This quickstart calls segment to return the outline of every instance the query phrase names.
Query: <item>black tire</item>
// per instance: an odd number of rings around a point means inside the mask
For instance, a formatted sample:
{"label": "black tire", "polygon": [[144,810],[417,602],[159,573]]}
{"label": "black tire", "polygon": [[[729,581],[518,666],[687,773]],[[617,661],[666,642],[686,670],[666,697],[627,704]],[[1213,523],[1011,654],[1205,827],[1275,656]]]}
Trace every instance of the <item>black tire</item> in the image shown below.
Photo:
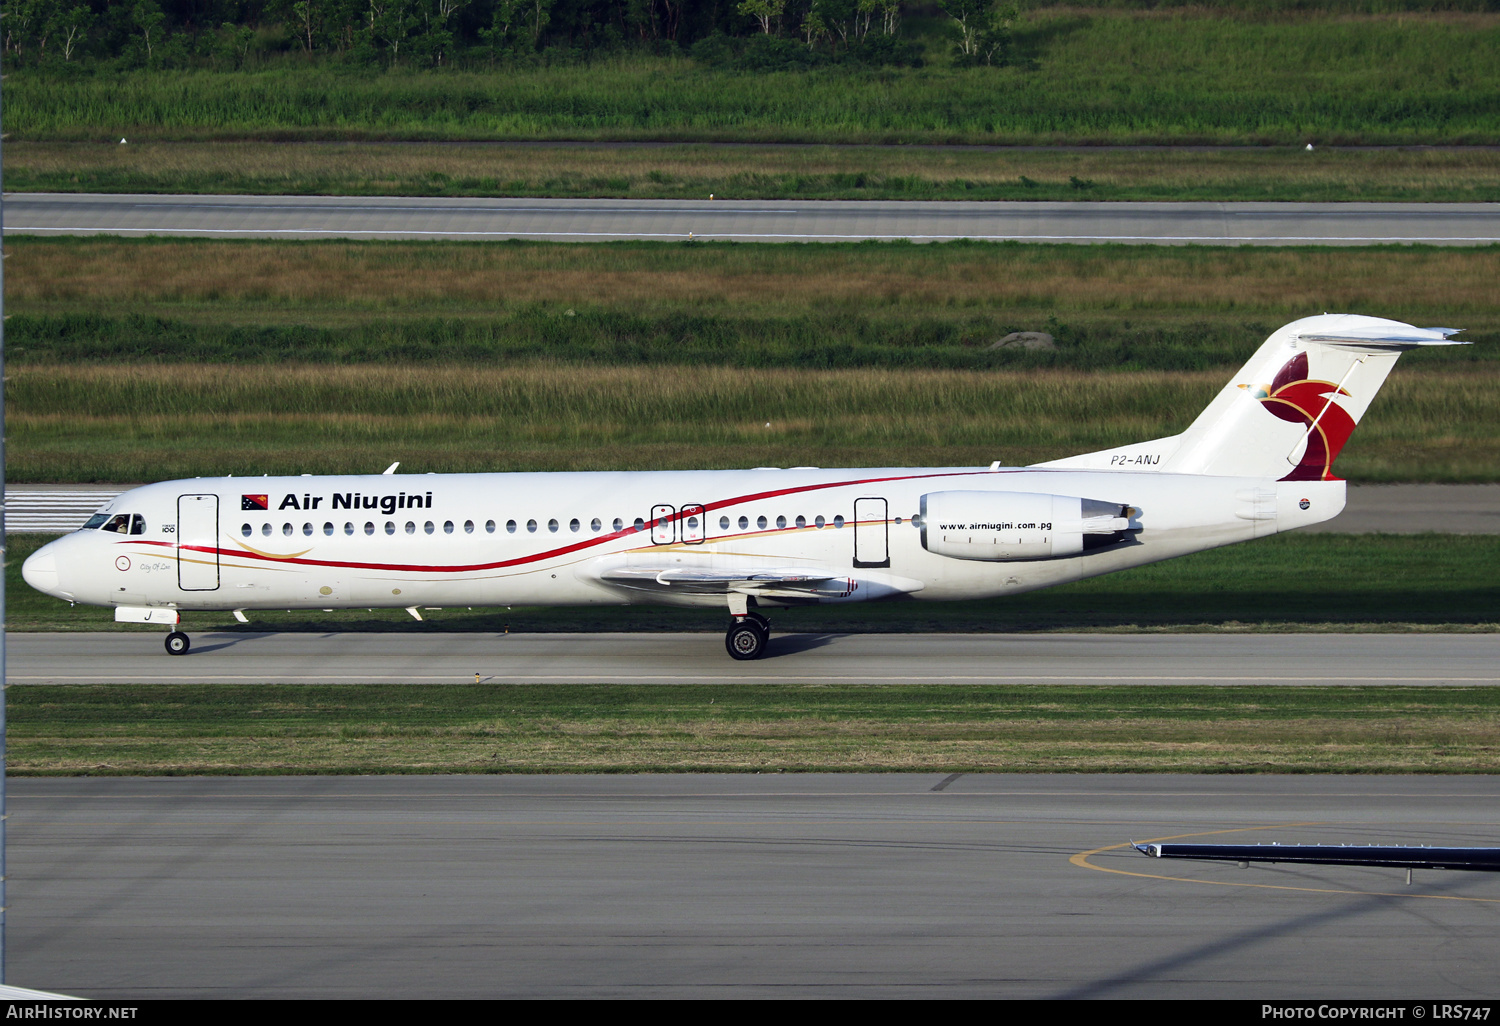
{"label": "black tire", "polygon": [[189,636],[181,631],[173,631],[166,636],[165,643],[165,648],[168,654],[176,656],[184,655],[189,652],[191,644]]}
{"label": "black tire", "polygon": [[770,621],[763,615],[754,611],[750,611],[746,613],[746,618],[758,624],[764,633],[769,634],[770,628]]}
{"label": "black tire", "polygon": [[729,655],[736,660],[752,660],[760,658],[765,653],[770,632],[763,628],[756,622],[746,619],[733,622],[726,635],[725,644]]}

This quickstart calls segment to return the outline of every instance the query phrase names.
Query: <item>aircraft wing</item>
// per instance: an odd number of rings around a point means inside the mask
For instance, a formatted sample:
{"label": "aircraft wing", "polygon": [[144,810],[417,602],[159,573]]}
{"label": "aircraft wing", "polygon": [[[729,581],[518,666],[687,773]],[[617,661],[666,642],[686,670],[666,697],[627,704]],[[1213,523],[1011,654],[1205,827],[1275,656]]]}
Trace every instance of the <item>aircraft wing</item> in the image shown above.
{"label": "aircraft wing", "polygon": [[632,565],[607,569],[597,575],[605,583],[630,589],[652,591],[673,591],[696,594],[724,594],[735,592],[750,594],[775,592],[814,595],[827,590],[826,585],[837,581],[842,588],[847,579],[835,576],[822,569],[793,567],[728,569],[673,566],[651,566]]}

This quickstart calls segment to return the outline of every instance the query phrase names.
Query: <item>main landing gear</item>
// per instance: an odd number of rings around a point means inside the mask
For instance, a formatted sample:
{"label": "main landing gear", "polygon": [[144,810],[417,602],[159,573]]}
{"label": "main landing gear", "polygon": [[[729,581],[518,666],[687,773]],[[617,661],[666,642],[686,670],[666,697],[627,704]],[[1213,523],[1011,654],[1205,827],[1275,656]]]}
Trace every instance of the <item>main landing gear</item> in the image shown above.
{"label": "main landing gear", "polygon": [[763,656],[768,644],[770,629],[769,621],[757,612],[748,612],[742,616],[736,616],[728,630],[725,641],[728,654],[736,660],[754,660]]}
{"label": "main landing gear", "polygon": [[165,643],[166,652],[171,655],[186,655],[190,648],[190,638],[186,633],[179,631],[173,631],[166,636]]}

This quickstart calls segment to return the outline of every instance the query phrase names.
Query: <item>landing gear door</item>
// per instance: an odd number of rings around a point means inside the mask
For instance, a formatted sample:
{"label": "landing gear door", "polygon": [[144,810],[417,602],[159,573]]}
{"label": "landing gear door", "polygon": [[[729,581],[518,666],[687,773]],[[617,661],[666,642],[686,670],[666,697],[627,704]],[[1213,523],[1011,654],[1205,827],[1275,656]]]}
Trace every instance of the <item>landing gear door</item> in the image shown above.
{"label": "landing gear door", "polygon": [[210,591],[219,589],[218,522],[218,496],[200,495],[180,495],[178,503],[177,546],[179,588],[185,591]]}
{"label": "landing gear door", "polygon": [[888,504],[886,499],[869,497],[856,499],[854,509],[854,567],[879,568],[890,566],[888,543]]}
{"label": "landing gear door", "polygon": [[675,507],[668,505],[656,505],[651,508],[651,536],[653,544],[672,544],[675,540]]}

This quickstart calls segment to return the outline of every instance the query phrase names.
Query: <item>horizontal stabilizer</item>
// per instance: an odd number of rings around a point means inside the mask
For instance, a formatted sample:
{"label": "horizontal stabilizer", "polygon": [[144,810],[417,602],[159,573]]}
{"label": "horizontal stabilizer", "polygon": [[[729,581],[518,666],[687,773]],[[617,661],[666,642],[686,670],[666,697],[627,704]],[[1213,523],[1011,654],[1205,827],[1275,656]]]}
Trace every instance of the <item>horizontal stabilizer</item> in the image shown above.
{"label": "horizontal stabilizer", "polygon": [[1258,844],[1250,845],[1138,843],[1132,846],[1150,857],[1245,863],[1249,862],[1385,867],[1413,869],[1445,869],[1479,871],[1500,871],[1500,848],[1403,846],[1399,845],[1304,845]]}
{"label": "horizontal stabilizer", "polygon": [[1467,345],[1472,343],[1452,339],[1448,337],[1465,329],[1437,328],[1415,328],[1411,326],[1387,327],[1382,325],[1375,327],[1350,327],[1328,332],[1309,332],[1297,336],[1303,343],[1315,343],[1346,349],[1375,352],[1397,352],[1425,346]]}

